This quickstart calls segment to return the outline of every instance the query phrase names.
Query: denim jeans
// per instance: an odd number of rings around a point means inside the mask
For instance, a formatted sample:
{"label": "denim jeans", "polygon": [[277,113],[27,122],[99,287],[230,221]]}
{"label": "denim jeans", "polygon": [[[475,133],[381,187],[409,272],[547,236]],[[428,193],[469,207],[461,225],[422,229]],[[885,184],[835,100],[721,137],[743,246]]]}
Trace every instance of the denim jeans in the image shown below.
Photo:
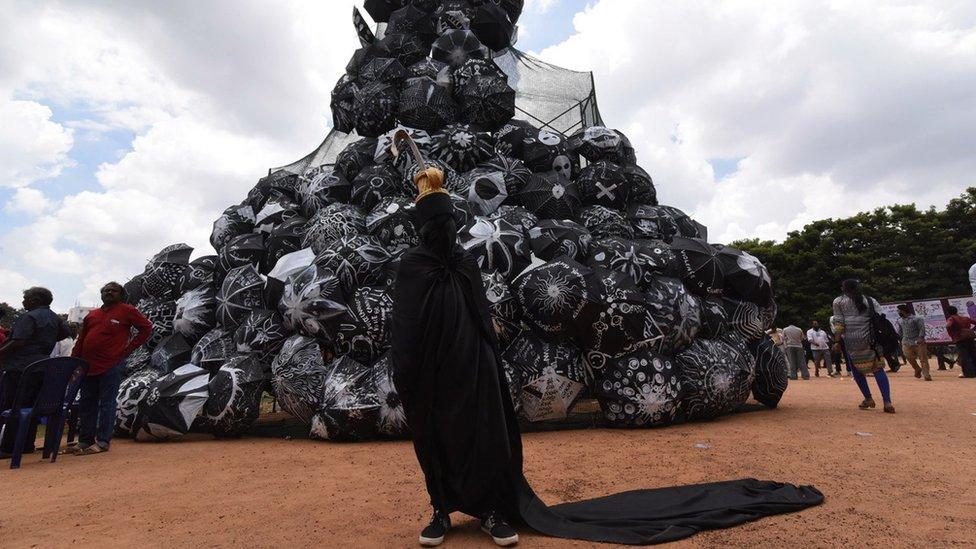
{"label": "denim jeans", "polygon": [[102,448],[108,448],[114,431],[115,418],[117,405],[117,396],[125,364],[121,363],[110,370],[99,375],[86,377],[81,384],[81,397],[79,411],[80,420],[79,433],[79,443],[82,448],[97,442]]}

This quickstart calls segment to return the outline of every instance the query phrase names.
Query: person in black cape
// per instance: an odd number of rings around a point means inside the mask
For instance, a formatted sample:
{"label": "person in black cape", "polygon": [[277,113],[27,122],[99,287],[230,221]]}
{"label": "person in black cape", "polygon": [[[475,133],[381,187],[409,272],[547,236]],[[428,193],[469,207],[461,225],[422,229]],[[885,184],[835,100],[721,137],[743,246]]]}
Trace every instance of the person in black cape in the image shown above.
{"label": "person in black cape", "polygon": [[405,407],[415,449],[434,511],[431,522],[420,535],[421,545],[432,546],[441,543],[450,525],[450,512],[461,512],[480,519],[482,527],[498,545],[514,545],[519,537],[506,518],[549,536],[622,544],[652,544],[682,539],[704,529],[724,528],[773,514],[797,511],[823,502],[823,495],[813,487],[750,479],[626,492],[599,498],[549,507],[536,496],[523,475],[520,431],[501,367],[498,342],[476,260],[458,245],[451,198],[443,188],[443,173],[435,167],[419,172],[413,181],[417,184],[416,219],[421,244],[404,252],[398,269],[394,293],[392,348],[395,384]]}

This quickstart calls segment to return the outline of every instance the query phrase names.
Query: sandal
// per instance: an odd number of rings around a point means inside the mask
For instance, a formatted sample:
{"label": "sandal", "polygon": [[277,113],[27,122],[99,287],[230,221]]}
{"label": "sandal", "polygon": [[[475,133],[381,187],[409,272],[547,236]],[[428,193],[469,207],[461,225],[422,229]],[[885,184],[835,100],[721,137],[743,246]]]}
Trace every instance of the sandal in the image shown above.
{"label": "sandal", "polygon": [[883,408],[885,413],[895,414],[895,409],[892,403],[885,403]]}
{"label": "sandal", "polygon": [[97,443],[78,451],[76,455],[91,455],[105,452],[109,451],[107,449],[100,446]]}
{"label": "sandal", "polygon": [[864,409],[875,408],[876,406],[875,401],[872,400],[874,399],[866,399],[858,406],[860,409]]}

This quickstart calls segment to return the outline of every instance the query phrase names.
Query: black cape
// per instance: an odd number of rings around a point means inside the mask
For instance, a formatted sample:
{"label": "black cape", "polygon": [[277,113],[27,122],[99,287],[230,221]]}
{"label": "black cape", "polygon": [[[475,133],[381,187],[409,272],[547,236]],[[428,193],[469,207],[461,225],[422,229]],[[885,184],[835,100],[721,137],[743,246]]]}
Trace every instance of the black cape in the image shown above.
{"label": "black cape", "polygon": [[752,479],[626,492],[599,498],[549,507],[535,495],[522,473],[522,449],[518,424],[501,369],[498,345],[478,267],[473,258],[457,245],[450,197],[437,193],[417,203],[417,217],[421,244],[402,255],[395,286],[392,337],[394,380],[407,412],[417,458],[423,471],[432,505],[448,513],[458,511],[477,517],[494,508],[511,520],[520,520],[538,532],[555,537],[625,544],[653,544],[685,538],[700,530],[728,527],[769,515],[797,511],[823,502],[823,495],[814,488]]}

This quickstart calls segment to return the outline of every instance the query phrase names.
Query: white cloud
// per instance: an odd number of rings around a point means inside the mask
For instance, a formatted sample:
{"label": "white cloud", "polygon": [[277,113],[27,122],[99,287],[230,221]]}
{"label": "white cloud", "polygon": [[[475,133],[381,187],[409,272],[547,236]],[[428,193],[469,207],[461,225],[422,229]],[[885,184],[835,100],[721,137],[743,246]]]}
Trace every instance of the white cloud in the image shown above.
{"label": "white cloud", "polygon": [[28,187],[20,187],[16,189],[13,197],[8,201],[5,207],[6,211],[13,213],[24,213],[35,217],[47,211],[52,205],[50,200],[45,196],[43,192],[37,189]]}
{"label": "white cloud", "polygon": [[10,100],[0,95],[0,176],[0,186],[11,187],[23,187],[37,180],[58,175],[70,162],[67,153],[73,144],[72,131],[51,120],[52,112],[50,108],[32,101]]}
{"label": "white cloud", "polygon": [[5,302],[14,307],[19,308],[22,302],[23,290],[33,285],[28,278],[19,273],[0,267],[0,302]]}

